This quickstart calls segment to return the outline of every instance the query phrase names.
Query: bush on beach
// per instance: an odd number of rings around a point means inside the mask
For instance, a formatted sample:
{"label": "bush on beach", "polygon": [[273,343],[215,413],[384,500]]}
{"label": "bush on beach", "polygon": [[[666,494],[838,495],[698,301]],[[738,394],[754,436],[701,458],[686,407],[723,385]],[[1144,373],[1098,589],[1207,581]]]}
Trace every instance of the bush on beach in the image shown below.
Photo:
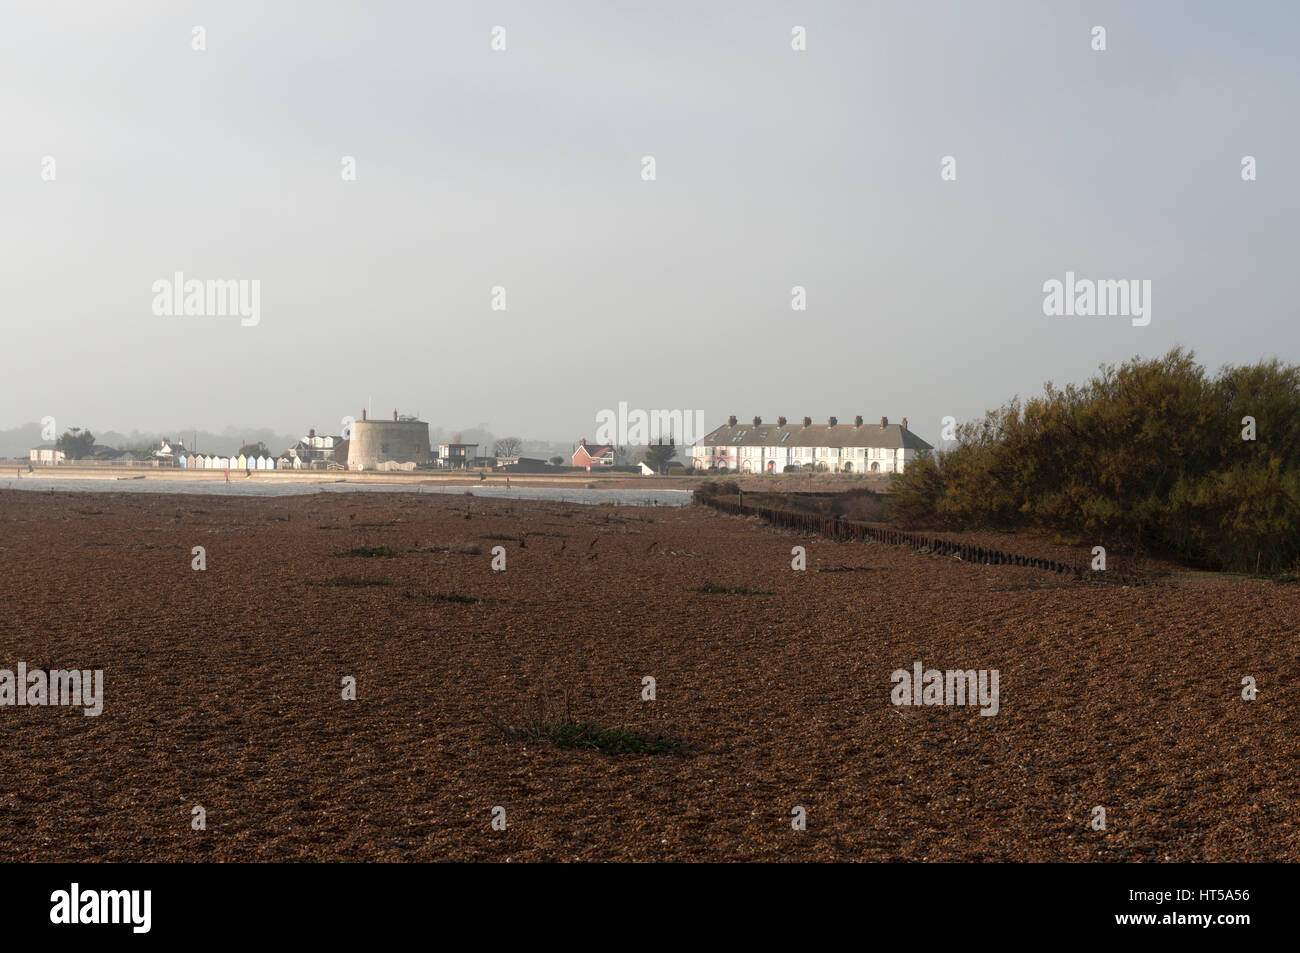
{"label": "bush on beach", "polygon": [[[1049,381],[1042,396],[1012,401],[957,429],[957,446],[949,451],[922,455],[892,482],[894,519],[904,525],[955,529],[1044,530],[1066,537],[1131,551],[1154,551],[1211,569],[1276,572],[1295,567],[1300,559],[1300,367],[1273,360],[1252,365],[1226,366],[1211,378],[1190,352],[1177,347],[1163,357],[1104,367],[1084,385],[1057,389]],[[1255,420],[1256,440],[1243,439],[1247,416]]]}

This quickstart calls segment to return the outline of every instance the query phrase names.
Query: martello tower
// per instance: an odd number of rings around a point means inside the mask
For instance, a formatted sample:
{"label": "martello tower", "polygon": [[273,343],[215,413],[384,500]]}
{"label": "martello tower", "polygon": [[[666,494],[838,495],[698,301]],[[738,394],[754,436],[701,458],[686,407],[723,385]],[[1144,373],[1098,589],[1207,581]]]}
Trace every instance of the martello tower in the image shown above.
{"label": "martello tower", "polygon": [[348,451],[348,469],[373,469],[385,462],[426,464],[429,460],[430,448],[428,423],[411,417],[400,416],[394,409],[392,420],[370,420],[363,409],[361,419],[353,422]]}

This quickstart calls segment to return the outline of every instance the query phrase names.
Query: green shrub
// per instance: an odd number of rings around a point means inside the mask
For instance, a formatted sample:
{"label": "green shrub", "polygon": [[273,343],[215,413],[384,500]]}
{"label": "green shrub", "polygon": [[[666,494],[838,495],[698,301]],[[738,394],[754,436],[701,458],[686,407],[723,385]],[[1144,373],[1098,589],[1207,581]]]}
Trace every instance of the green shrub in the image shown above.
{"label": "green shrub", "polygon": [[740,491],[738,483],[733,480],[727,480],[719,481],[711,480],[695,489],[693,496],[697,501],[719,495],[738,495]]}
{"label": "green shrub", "polygon": [[535,721],[519,727],[497,724],[498,729],[506,739],[535,744],[547,741],[558,748],[591,750],[609,755],[685,753],[685,748],[681,741],[641,733],[622,726],[604,727],[589,722],[561,721]]}
{"label": "green shrub", "polygon": [[730,594],[753,595],[770,595],[775,593],[743,586],[729,586],[720,585],[709,582],[705,582],[699,587],[691,591],[708,594]]}
{"label": "green shrub", "polygon": [[363,546],[335,554],[337,556],[366,558],[387,557],[395,557],[401,554],[389,546],[384,545],[382,546]]}
{"label": "green shrub", "polygon": [[[1274,572],[1289,568],[1300,558],[1300,368],[1274,360],[1250,366],[1228,366],[1212,377],[1185,351],[1178,347],[1161,358],[1105,367],[1085,384],[1059,390],[1047,383],[1043,396],[1013,401],[957,429],[958,447],[946,453],[924,454],[893,480],[893,515],[903,525],[969,529],[1037,529],[1122,549],[1156,551],[1213,569]],[[1256,440],[1243,439],[1244,416],[1256,419]]]}

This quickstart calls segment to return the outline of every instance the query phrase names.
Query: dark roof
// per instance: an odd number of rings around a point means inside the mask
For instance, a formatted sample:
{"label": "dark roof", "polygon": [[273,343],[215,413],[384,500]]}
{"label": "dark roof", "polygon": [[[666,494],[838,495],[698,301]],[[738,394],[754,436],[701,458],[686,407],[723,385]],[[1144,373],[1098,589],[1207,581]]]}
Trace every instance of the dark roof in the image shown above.
{"label": "dark roof", "polygon": [[741,423],[721,426],[700,440],[696,446],[845,447],[863,447],[891,449],[931,450],[932,446],[899,424],[890,425],[839,423],[834,426],[814,424],[806,427],[799,423],[785,425]]}
{"label": "dark roof", "polygon": [[597,458],[613,450],[613,446],[608,444],[597,445],[589,442],[587,443],[580,443],[578,449],[584,449],[591,458]]}

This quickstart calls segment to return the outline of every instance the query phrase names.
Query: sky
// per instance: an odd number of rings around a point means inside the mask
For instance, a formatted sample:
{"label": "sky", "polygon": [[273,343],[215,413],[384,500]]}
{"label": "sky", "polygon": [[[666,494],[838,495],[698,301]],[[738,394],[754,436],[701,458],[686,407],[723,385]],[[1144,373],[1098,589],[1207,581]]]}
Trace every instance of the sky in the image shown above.
{"label": "sky", "polygon": [[[1273,356],[1300,360],[1298,35],[1300,5],[1290,3],[922,2],[360,2],[64,3],[0,0],[0,305],[3,315],[0,429],[54,416],[60,426],[122,431],[263,427],[284,433],[337,432],[342,416],[401,410],[448,429],[472,427],[565,443],[593,436],[599,411],[616,408],[703,410],[709,430],[729,416],[909,418],[911,430],[937,444],[942,418],[971,419],[1017,395],[1085,379],[1101,365],[1189,346],[1210,368]],[[1151,281],[1151,323],[1137,327],[1125,316],[1045,316],[1044,282],[1078,277]],[[155,314],[155,281],[184,278],[259,282],[259,316]],[[1256,180],[1242,180],[1242,157],[1255,156]],[[806,311],[792,309],[793,287],[806,288]],[[1094,26],[1105,27],[1106,50],[1094,50]],[[794,28],[803,26],[807,49],[792,49]]]}

